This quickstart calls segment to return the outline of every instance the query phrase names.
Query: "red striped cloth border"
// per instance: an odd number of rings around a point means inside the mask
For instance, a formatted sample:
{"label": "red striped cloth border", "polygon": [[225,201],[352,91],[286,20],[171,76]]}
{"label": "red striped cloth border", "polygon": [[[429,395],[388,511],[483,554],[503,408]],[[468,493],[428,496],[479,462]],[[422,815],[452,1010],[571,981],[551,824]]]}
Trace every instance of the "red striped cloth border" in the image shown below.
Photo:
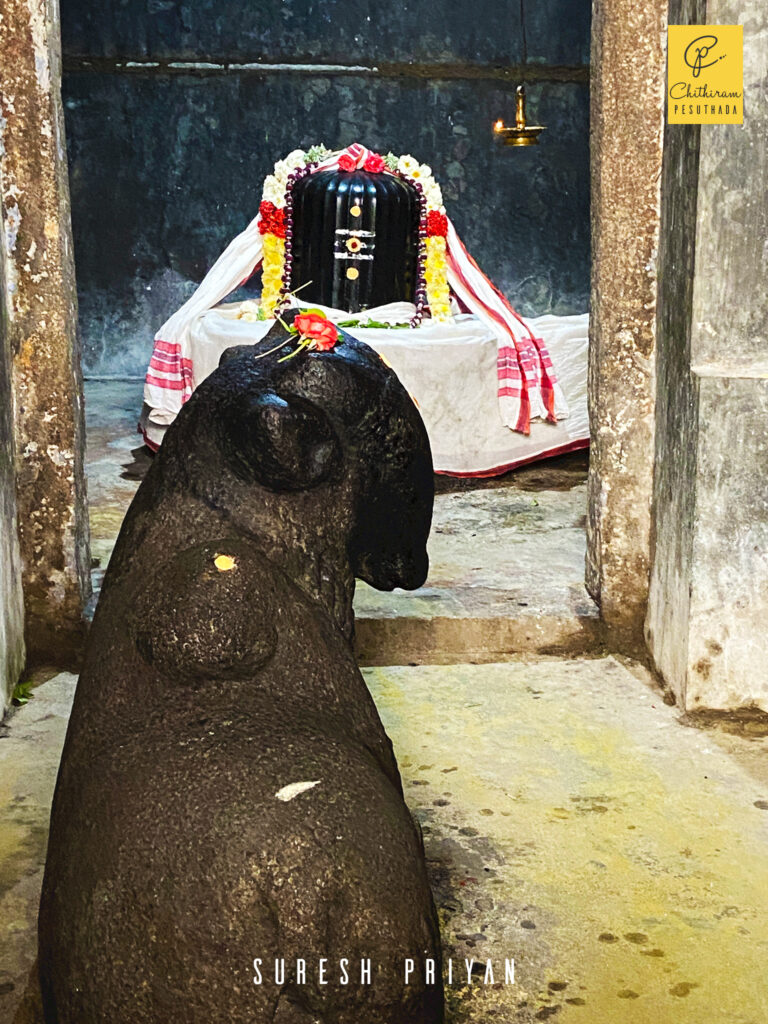
{"label": "red striped cloth border", "polygon": [[505,345],[500,343],[497,352],[497,382],[499,405],[503,420],[514,429],[525,434],[530,433],[531,410],[528,389],[529,385],[520,362],[515,334],[502,316],[483,301],[469,282],[453,251],[448,249],[448,262],[453,278],[452,284],[459,297],[476,313],[479,305],[484,313],[510,338],[511,344]]}
{"label": "red striped cloth border", "polygon": [[[447,252],[451,286],[460,302],[474,312],[493,322],[508,339],[500,335],[497,359],[498,393],[500,409],[505,423],[521,433],[529,434],[532,415],[541,415],[551,422],[557,422],[556,407],[559,390],[551,359],[543,340],[534,336],[533,332],[495,285],[486,277],[457,234],[454,227],[450,224]],[[525,334],[518,336],[512,325],[513,321],[520,325]]]}
{"label": "red striped cloth border", "polygon": [[175,392],[181,392],[181,399],[182,405],[191,396],[194,386],[193,361],[189,358],[181,355],[181,343],[169,343],[157,338],[154,344],[153,351],[145,379],[147,386]]}

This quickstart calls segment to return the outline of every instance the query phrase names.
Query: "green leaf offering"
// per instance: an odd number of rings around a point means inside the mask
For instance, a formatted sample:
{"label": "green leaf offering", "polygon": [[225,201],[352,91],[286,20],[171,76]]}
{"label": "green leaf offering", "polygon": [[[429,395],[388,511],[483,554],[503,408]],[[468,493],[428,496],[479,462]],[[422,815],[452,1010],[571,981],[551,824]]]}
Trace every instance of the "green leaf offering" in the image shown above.
{"label": "green leaf offering", "polygon": [[358,327],[362,329],[403,329],[410,328],[410,323],[389,323],[370,320],[351,319],[337,322],[337,326],[342,328],[349,327]]}
{"label": "green leaf offering", "polygon": [[12,695],[12,703],[17,706],[22,706],[29,702],[34,696],[31,682],[19,682],[14,688]]}

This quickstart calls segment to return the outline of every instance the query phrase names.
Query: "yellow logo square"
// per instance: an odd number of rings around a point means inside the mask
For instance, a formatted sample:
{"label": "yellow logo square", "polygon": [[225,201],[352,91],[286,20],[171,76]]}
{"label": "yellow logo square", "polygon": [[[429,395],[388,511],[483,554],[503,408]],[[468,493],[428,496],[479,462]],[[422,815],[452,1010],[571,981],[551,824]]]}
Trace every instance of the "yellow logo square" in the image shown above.
{"label": "yellow logo square", "polygon": [[743,25],[670,25],[668,31],[667,123],[710,124],[743,124]]}

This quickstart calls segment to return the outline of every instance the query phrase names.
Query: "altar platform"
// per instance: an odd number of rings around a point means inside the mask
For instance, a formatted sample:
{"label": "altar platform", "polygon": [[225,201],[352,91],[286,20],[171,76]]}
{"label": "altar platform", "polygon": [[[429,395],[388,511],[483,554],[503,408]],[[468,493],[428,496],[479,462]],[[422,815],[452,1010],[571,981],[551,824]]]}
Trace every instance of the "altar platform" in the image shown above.
{"label": "altar platform", "polygon": [[[530,462],[586,447],[589,439],[587,395],[588,314],[558,317],[550,314],[526,321],[534,334],[545,342],[568,407],[568,415],[555,424],[533,419],[529,435],[511,429],[502,422],[499,406],[497,362],[498,339],[475,315],[461,314],[448,324],[425,321],[420,328],[364,327],[365,317],[392,324],[407,323],[415,308],[409,303],[395,303],[354,316],[362,323],[343,329],[371,346],[390,364],[419,407],[428,432],[436,471],[457,476],[494,476]],[[227,303],[199,315],[190,328],[185,368],[195,388],[216,369],[223,352],[231,346],[260,343],[276,321],[249,321],[239,317],[240,303]],[[140,423],[150,446],[158,446],[182,401],[176,397],[176,410],[171,400],[164,408],[145,402]],[[336,310],[326,310],[337,324],[353,315]]]}

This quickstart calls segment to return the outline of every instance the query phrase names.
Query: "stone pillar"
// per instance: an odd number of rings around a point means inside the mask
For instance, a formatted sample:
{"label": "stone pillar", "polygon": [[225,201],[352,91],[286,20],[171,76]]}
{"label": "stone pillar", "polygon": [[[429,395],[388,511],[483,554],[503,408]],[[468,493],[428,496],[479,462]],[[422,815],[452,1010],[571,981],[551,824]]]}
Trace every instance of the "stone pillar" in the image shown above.
{"label": "stone pillar", "polygon": [[664,168],[665,194],[659,322],[659,396],[657,422],[656,538],[646,636],[656,665],[685,709],[768,708],[768,419],[768,206],[768,154],[765,143],[768,123],[764,100],[768,86],[768,13],[763,0],[709,0],[696,22],[744,25],[745,126],[669,126]]}
{"label": "stone pillar", "polygon": [[626,645],[641,643],[648,591],[654,439],[656,272],[660,208],[660,182],[663,140],[665,83],[665,39],[667,0],[594,0],[591,61],[592,259],[589,397],[592,441],[589,482],[587,586],[615,640]]}
{"label": "stone pillar", "polygon": [[[8,705],[13,688],[17,683],[24,664],[24,621],[16,498],[15,448],[13,419],[12,362],[8,336],[6,328],[7,320],[3,289],[0,287],[0,719]],[[0,273],[4,277],[4,258],[0,248]]]}
{"label": "stone pillar", "polygon": [[15,400],[18,515],[23,571],[27,648],[30,659],[63,664],[76,658],[83,636],[83,603],[90,591],[88,536],[83,462],[84,439],[76,299],[60,84],[59,16],[57,0],[3,0],[0,24],[0,170],[5,271],[1,285],[5,296],[7,337],[14,360],[13,385]]}

